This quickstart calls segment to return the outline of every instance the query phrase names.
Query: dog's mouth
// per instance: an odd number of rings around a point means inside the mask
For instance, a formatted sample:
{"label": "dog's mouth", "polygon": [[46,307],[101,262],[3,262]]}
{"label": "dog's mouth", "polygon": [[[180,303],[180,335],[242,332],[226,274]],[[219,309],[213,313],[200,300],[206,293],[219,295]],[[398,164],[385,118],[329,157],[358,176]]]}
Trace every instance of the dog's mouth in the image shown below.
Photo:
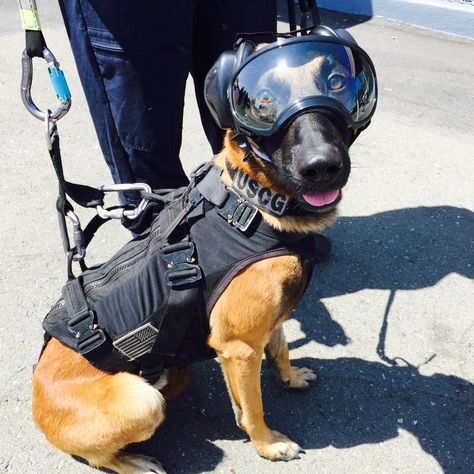
{"label": "dog's mouth", "polygon": [[312,214],[323,214],[331,211],[335,208],[342,198],[342,191],[340,187],[327,190],[324,190],[316,192],[302,194],[300,198],[296,200],[298,204],[296,205],[304,212],[308,212]]}
{"label": "dog's mouth", "polygon": [[340,188],[334,188],[334,189],[313,193],[303,194],[302,196],[305,202],[311,206],[311,207],[322,208],[335,205],[340,199],[342,194]]}

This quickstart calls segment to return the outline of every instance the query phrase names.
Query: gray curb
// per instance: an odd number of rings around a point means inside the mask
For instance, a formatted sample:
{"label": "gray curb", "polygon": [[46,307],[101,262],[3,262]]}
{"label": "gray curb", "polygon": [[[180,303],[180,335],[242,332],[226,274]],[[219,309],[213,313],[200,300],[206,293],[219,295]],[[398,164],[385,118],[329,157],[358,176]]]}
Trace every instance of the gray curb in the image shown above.
{"label": "gray curb", "polygon": [[370,16],[381,16],[402,22],[448,33],[474,38],[474,3],[469,0],[317,0],[318,6],[325,9]]}

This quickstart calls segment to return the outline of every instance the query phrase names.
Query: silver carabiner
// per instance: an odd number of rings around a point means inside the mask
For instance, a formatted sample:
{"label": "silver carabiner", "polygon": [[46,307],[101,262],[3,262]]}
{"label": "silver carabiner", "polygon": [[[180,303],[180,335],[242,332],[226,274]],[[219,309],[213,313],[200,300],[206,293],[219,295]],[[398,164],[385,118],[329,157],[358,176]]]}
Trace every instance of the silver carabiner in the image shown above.
{"label": "silver carabiner", "polygon": [[[130,219],[135,219],[140,215],[149,203],[149,199],[142,199],[136,208],[132,209],[125,209],[121,208],[110,210],[105,209],[103,206],[99,205],[96,207],[98,215],[104,219],[120,219],[123,217]],[[151,187],[145,183],[133,183],[129,184],[102,185],[98,189],[103,192],[112,192],[135,191],[143,191],[151,193]]]}
{"label": "silver carabiner", "polygon": [[[71,106],[71,99],[69,91],[62,72],[59,67],[59,64],[53,54],[48,48],[43,48],[43,58],[47,63],[51,81],[58,97],[61,101],[54,111],[50,113],[51,120],[56,121],[63,117],[69,110]],[[26,49],[22,52],[22,67],[21,90],[21,95],[23,103],[28,111],[34,116],[40,120],[44,121],[47,113],[39,109],[34,102],[31,96],[31,89],[33,77],[33,62]]]}
{"label": "silver carabiner", "polygon": [[66,255],[68,255],[70,251],[73,251],[73,261],[79,261],[84,259],[86,255],[86,250],[84,241],[84,237],[79,218],[73,211],[68,211],[66,215],[71,222],[73,227],[73,234],[74,248],[71,247],[65,216],[58,211],[58,218],[63,248]]}

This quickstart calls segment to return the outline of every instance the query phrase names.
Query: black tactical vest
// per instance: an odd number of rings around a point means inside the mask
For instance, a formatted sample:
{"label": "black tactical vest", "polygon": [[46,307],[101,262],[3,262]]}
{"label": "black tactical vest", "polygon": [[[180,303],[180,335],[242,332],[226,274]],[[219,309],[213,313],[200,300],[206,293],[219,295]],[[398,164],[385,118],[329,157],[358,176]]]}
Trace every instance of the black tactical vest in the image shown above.
{"label": "black tactical vest", "polygon": [[114,256],[102,265],[88,270],[65,285],[62,297],[50,311],[42,324],[47,338],[54,337],[68,347],[80,353],[99,369],[110,372],[127,371],[138,373],[151,381],[155,380],[164,367],[184,364],[215,357],[215,353],[206,344],[209,333],[208,318],[215,303],[235,275],[256,261],[280,255],[298,255],[308,262],[312,262],[314,247],[313,238],[276,231],[266,224],[257,209],[221,183],[219,168],[208,166],[202,169],[178,198],[165,206],[154,219],[148,232],[129,242]]}

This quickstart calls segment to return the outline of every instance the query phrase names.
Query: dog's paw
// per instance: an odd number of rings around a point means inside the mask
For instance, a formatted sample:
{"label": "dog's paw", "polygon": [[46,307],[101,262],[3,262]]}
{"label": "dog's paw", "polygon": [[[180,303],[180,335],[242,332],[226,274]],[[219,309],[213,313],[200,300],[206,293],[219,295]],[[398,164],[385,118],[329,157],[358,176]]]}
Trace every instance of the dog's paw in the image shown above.
{"label": "dog's paw", "polygon": [[165,470],[159,461],[149,456],[138,454],[124,454],[119,457],[120,461],[116,469],[118,473],[137,474],[166,474]]}
{"label": "dog's paw", "polygon": [[272,439],[268,442],[263,442],[255,443],[255,446],[259,455],[272,461],[287,461],[299,458],[299,454],[302,450],[296,443],[277,431],[271,430]]}
{"label": "dog's paw", "polygon": [[169,371],[168,369],[164,369],[164,370],[160,377],[155,383],[153,386],[155,389],[159,391],[169,384]]}
{"label": "dog's paw", "polygon": [[315,373],[311,369],[304,367],[299,368],[293,367],[289,377],[282,379],[283,384],[289,388],[296,389],[305,389],[309,387],[310,383],[315,381],[317,377]]}

